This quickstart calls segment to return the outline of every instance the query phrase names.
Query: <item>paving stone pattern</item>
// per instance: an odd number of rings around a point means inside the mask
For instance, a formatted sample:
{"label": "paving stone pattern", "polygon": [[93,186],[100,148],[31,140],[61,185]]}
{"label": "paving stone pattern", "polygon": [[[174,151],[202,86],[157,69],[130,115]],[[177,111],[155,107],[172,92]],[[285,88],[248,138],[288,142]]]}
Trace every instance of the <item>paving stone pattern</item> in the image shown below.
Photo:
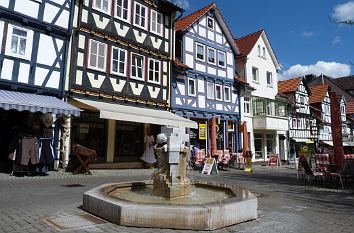
{"label": "paving stone pattern", "polygon": [[[234,169],[223,171],[216,175],[202,175],[197,172],[191,173],[191,178],[197,180],[208,180],[223,183],[237,184],[247,187],[259,197],[259,216],[256,220],[220,229],[214,232],[314,232],[318,233],[335,232],[354,232],[354,195],[351,190],[327,189],[304,185],[296,181],[296,171],[286,168],[255,167],[255,172],[249,173]],[[104,183],[145,180],[151,177],[152,170],[141,169],[137,170],[107,170],[93,171],[93,176],[83,175],[73,175],[63,172],[52,172],[46,177],[11,177],[7,174],[0,174],[0,233],[63,232],[150,232],[158,233],[179,232],[196,232],[168,229],[139,228],[119,226],[111,223],[106,223],[92,226],[60,231],[41,220],[52,217],[76,216],[85,213],[81,208],[83,191],[84,192]]]}

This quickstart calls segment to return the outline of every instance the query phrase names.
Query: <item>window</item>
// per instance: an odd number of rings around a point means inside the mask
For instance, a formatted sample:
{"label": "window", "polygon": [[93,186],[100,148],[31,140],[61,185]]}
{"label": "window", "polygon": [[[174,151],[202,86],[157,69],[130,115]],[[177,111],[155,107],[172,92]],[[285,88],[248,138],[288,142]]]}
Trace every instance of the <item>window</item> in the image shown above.
{"label": "window", "polygon": [[109,2],[111,1],[107,0],[95,0],[93,6],[94,9],[101,11],[105,13],[109,13]]}
{"label": "window", "polygon": [[255,153],[255,159],[260,159],[264,158],[263,153],[263,135],[261,134],[254,134]]}
{"label": "window", "polygon": [[126,75],[126,71],[125,68],[127,56],[126,54],[126,50],[120,49],[121,48],[112,47],[112,59],[111,72],[115,74],[124,75],[124,76]]}
{"label": "window", "polygon": [[295,129],[297,128],[297,120],[296,119],[292,119],[292,128]]}
{"label": "window", "polygon": [[143,79],[144,63],[144,57],[136,54],[132,54],[131,73],[131,77],[134,78],[139,79]]}
{"label": "window", "polygon": [[162,14],[157,12],[153,10],[151,10],[151,31],[159,35],[163,35],[162,34],[163,29],[162,31],[163,24],[162,19],[163,21],[163,16]]}
{"label": "window", "polygon": [[269,86],[273,86],[272,75],[272,73],[271,72],[267,72],[266,75],[267,75],[266,79],[267,77],[267,85]]}
{"label": "window", "polygon": [[218,52],[218,65],[221,67],[225,67],[225,52],[219,51]]}
{"label": "window", "polygon": [[146,28],[146,18],[147,8],[144,6],[136,2],[135,3],[135,11],[134,24],[139,27],[144,28]]}
{"label": "window", "polygon": [[207,25],[208,29],[213,30],[214,28],[214,19],[210,17],[207,17]]}
{"label": "window", "polygon": [[88,63],[89,68],[92,68],[98,70],[105,71],[106,67],[106,51],[107,45],[105,44],[94,40],[90,40],[90,44],[89,61],[89,65]]}
{"label": "window", "polygon": [[149,61],[149,76],[148,80],[151,82],[158,83],[160,83],[160,61],[153,59],[150,58]]}
{"label": "window", "polygon": [[225,86],[224,89],[224,99],[226,102],[230,102],[231,100],[231,88],[229,86]]}
{"label": "window", "polygon": [[274,135],[272,134],[266,134],[266,143],[267,151],[267,155],[269,155],[273,153],[274,153]]}
{"label": "window", "polygon": [[188,78],[188,95],[191,96],[196,96],[196,80],[191,78]]}
{"label": "window", "polygon": [[25,59],[30,59],[32,51],[33,32],[34,31],[23,28],[14,25],[8,24],[8,32],[6,40],[6,54],[13,56],[19,57]]}
{"label": "window", "polygon": [[258,47],[258,56],[261,57],[261,48],[259,44]]}
{"label": "window", "polygon": [[207,56],[209,64],[210,63],[215,64],[215,49],[208,47],[207,52]]}
{"label": "window", "polygon": [[129,13],[130,0],[116,0],[116,17],[117,17],[125,21],[128,21],[129,16],[128,11]]}
{"label": "window", "polygon": [[273,115],[273,104],[270,102],[268,102],[266,106],[266,114],[269,115]]}
{"label": "window", "polygon": [[222,86],[218,84],[215,85],[215,91],[216,89],[215,94],[216,100],[222,100]]}
{"label": "window", "polygon": [[263,49],[263,58],[266,59],[266,51],[264,46]]}
{"label": "window", "polygon": [[205,50],[204,52],[205,48],[204,50],[205,46],[204,45],[197,43],[196,46],[196,52],[197,50],[196,58],[197,60],[204,61],[204,56]]}
{"label": "window", "polygon": [[285,117],[286,115],[286,109],[284,105],[280,105],[278,108],[278,115],[282,117]]}
{"label": "window", "polygon": [[297,126],[300,130],[302,128],[301,119],[297,119]]}
{"label": "window", "polygon": [[254,67],[252,67],[252,79],[253,81],[258,83],[259,82],[258,73],[258,68]]}
{"label": "window", "polygon": [[244,97],[244,113],[246,114],[250,114],[251,112],[251,107],[250,98],[248,97]]}
{"label": "window", "polygon": [[207,98],[210,99],[214,99],[214,83],[210,82],[207,82]]}
{"label": "window", "polygon": [[305,98],[302,96],[300,96],[300,104],[304,105],[305,103]]}

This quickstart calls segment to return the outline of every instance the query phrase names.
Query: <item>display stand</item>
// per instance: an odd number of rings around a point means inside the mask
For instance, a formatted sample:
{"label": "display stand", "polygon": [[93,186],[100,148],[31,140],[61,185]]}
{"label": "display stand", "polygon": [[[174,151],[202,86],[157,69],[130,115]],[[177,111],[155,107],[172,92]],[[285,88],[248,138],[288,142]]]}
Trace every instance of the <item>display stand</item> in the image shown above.
{"label": "display stand", "polygon": [[218,170],[217,165],[215,158],[208,158],[205,162],[203,167],[202,174],[206,174],[210,175],[212,172],[216,172],[214,173],[218,174]]}

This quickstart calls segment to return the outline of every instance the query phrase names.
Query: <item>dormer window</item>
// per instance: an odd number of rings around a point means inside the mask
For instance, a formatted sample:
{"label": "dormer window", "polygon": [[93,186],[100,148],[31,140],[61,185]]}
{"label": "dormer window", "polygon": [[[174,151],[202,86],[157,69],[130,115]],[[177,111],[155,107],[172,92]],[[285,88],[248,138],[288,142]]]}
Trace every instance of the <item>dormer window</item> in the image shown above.
{"label": "dormer window", "polygon": [[207,17],[207,26],[209,30],[214,30],[214,19],[210,17]]}

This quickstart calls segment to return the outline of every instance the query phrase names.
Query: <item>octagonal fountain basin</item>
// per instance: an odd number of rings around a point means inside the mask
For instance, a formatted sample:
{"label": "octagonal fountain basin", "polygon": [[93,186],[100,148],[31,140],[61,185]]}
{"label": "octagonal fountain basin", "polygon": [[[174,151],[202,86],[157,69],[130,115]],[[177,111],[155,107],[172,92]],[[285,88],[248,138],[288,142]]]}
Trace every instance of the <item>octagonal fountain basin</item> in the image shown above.
{"label": "octagonal fountain basin", "polygon": [[152,195],[153,186],[152,181],[141,182],[119,183],[105,184],[96,188],[86,192],[83,197],[83,206],[84,210],[102,218],[117,224],[128,226],[164,228],[200,230],[213,230],[257,218],[257,199],[255,195],[243,188],[232,185],[225,185],[208,182],[197,182],[192,185],[190,195],[169,199]]}

